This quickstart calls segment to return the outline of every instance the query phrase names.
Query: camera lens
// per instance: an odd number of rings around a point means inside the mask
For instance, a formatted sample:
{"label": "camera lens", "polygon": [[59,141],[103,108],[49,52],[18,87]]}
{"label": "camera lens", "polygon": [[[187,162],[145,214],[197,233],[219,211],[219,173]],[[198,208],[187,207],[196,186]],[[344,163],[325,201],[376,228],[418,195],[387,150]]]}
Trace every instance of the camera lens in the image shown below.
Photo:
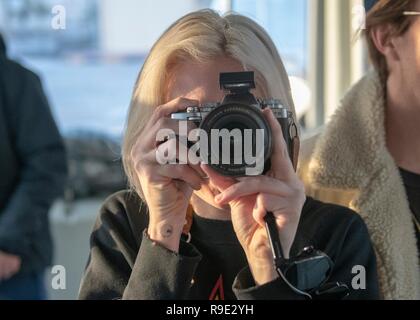
{"label": "camera lens", "polygon": [[260,109],[253,106],[235,103],[220,106],[207,115],[201,123],[200,128],[206,132],[208,137],[208,153],[202,153],[203,160],[219,173],[226,176],[243,176],[248,175],[249,169],[255,169],[261,166],[263,170],[265,164],[271,156],[271,130]]}

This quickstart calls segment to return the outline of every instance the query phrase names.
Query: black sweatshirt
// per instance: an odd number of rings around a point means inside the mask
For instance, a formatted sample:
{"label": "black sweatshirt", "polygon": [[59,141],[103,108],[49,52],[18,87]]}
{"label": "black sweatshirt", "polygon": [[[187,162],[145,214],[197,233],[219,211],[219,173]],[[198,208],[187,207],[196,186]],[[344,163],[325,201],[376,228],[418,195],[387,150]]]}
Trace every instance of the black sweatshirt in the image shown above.
{"label": "black sweatshirt", "polygon": [[401,176],[405,187],[406,193],[410,208],[413,214],[413,218],[416,229],[417,242],[417,246],[420,253],[420,231],[418,225],[420,218],[420,175],[403,169],[400,169]]}
{"label": "black sweatshirt", "polygon": [[[79,299],[204,299],[303,299],[300,295],[294,293],[280,278],[262,286],[256,286],[243,251],[237,239],[231,222],[210,220],[194,215],[189,244],[181,238],[179,254],[172,252],[150,240],[147,235],[148,215],[147,207],[136,194],[124,190],[110,197],[101,209],[91,237],[91,248],[89,260],[83,277],[79,294]],[[302,213],[296,237],[291,252],[292,257],[305,247],[311,245],[329,255],[336,265],[329,281],[346,283],[350,289],[349,299],[379,299],[375,257],[366,226],[358,215],[347,208],[326,204],[307,198]],[[366,268],[366,290],[352,290],[352,268],[358,264]]]}

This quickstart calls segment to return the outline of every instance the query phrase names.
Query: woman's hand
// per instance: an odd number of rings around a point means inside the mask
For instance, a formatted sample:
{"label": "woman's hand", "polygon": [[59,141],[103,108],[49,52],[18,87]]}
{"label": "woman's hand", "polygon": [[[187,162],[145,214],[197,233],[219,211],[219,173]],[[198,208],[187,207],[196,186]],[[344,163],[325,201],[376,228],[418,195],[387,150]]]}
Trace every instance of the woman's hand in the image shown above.
{"label": "woman's hand", "polygon": [[[175,252],[179,251],[179,242],[186,219],[186,213],[193,190],[199,190],[203,181],[203,174],[198,165],[162,164],[158,162],[157,154],[158,150],[172,150],[178,159],[186,150],[179,150],[178,140],[173,137],[162,144],[158,144],[157,137],[162,134],[164,129],[169,129],[178,135],[182,134],[179,130],[179,121],[169,119],[169,114],[182,110],[191,105],[198,105],[197,101],[182,98],[178,98],[166,104],[156,108],[152,116],[144,129],[140,139],[135,144],[131,153],[138,179],[141,185],[141,190],[149,208],[150,217],[148,229],[148,237]],[[188,123],[187,133],[192,129],[191,124]]]}
{"label": "woman's hand", "polygon": [[271,169],[266,176],[250,177],[234,179],[221,176],[207,166],[201,166],[221,193],[214,198],[219,205],[229,204],[231,209],[232,222],[237,236],[246,254],[250,268],[253,274],[256,284],[260,285],[273,280],[278,277],[273,264],[273,260],[266,232],[264,218],[267,212],[271,211],[275,216],[283,251],[285,258],[289,257],[290,250],[295,237],[301,213],[305,200],[305,194],[303,184],[297,176],[291,163],[279,123],[271,111],[267,109],[264,114],[271,127],[274,139],[274,146],[271,161]]}

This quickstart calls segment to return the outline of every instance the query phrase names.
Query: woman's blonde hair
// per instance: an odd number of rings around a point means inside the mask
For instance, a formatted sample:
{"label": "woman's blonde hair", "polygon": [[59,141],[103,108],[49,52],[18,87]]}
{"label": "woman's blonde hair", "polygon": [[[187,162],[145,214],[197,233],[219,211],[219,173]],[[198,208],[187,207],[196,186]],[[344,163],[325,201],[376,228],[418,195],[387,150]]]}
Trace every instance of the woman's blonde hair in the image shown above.
{"label": "woman's blonde hair", "polygon": [[171,71],[178,61],[187,59],[198,62],[208,61],[222,55],[230,57],[241,63],[244,69],[254,71],[258,91],[266,97],[278,98],[295,114],[289,81],[283,64],[279,54],[274,44],[265,30],[252,20],[246,17],[232,13],[222,16],[212,10],[207,9],[191,13],[181,18],[166,30],[153,47],[145,62],[137,80],[134,90],[127,121],[122,151],[122,158],[124,167],[130,186],[141,195],[141,190],[135,171],[131,155],[131,151],[152,113],[154,108],[165,103],[165,91]]}

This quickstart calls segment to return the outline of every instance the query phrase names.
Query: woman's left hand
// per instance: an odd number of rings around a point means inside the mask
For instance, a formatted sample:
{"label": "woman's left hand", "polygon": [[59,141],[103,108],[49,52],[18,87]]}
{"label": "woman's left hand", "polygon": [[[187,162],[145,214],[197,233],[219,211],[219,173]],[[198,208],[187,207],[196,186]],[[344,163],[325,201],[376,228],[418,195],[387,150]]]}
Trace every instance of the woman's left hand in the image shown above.
{"label": "woman's left hand", "polygon": [[230,204],[232,222],[238,239],[242,246],[247,257],[252,274],[257,285],[261,285],[272,281],[278,277],[274,267],[272,255],[266,232],[264,218],[267,212],[274,212],[284,256],[288,258],[296,233],[302,209],[306,198],[303,184],[299,179],[290,160],[280,125],[270,109],[265,109],[264,114],[271,127],[273,136],[273,153],[271,159],[271,169],[265,176],[249,177],[234,179],[222,176],[217,173],[208,166],[202,165],[203,169],[221,193],[214,198],[219,205]]}

